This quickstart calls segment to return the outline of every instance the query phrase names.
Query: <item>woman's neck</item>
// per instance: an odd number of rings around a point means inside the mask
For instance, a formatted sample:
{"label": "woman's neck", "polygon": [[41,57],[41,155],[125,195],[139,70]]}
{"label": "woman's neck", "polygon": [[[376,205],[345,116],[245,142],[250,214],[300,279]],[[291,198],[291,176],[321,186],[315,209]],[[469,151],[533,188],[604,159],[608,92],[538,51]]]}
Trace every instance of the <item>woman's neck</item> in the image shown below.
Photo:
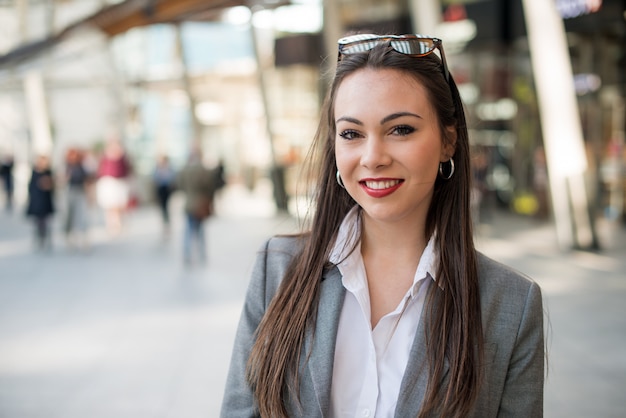
{"label": "woman's neck", "polygon": [[427,238],[425,235],[425,224],[422,222],[411,222],[407,221],[393,222],[380,222],[367,217],[364,213],[361,219],[362,224],[361,247],[362,255],[386,254],[393,253],[398,260],[418,260],[427,244]]}
{"label": "woman's neck", "polygon": [[361,245],[361,252],[366,272],[370,298],[371,324],[372,330],[382,317],[396,308],[412,284],[419,261],[427,244],[423,223],[415,222],[381,223],[363,215],[362,222]]}

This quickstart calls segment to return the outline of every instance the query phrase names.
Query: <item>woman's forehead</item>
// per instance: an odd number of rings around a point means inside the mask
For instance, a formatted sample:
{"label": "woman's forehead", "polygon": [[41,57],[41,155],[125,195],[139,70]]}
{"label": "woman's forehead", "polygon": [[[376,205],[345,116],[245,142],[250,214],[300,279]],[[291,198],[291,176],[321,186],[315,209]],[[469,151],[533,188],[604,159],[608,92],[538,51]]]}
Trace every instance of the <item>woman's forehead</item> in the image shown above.
{"label": "woman's forehead", "polygon": [[378,111],[406,111],[408,107],[415,111],[419,110],[421,113],[432,112],[432,107],[426,89],[418,79],[405,71],[393,69],[373,69],[368,68],[358,70],[346,77],[338,87],[334,105],[334,115],[337,120],[338,113],[349,112],[362,112],[367,110],[369,114]]}

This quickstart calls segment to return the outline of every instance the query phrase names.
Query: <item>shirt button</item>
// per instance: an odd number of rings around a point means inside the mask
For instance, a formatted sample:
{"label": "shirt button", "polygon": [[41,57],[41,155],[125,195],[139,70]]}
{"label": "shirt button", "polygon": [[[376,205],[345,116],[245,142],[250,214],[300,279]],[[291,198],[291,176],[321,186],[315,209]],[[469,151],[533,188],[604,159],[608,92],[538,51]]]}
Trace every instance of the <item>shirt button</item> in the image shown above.
{"label": "shirt button", "polygon": [[368,409],[364,409],[362,413],[362,416],[366,418],[370,416],[370,410]]}

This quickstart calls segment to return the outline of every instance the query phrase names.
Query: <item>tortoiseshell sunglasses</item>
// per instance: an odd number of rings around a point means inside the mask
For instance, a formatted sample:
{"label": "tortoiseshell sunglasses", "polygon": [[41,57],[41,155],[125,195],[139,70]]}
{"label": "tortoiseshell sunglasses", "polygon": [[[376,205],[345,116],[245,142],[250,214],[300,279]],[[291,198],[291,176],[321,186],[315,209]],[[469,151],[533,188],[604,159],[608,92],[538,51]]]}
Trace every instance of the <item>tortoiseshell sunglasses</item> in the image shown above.
{"label": "tortoiseshell sunglasses", "polygon": [[439,50],[441,57],[443,72],[446,81],[449,81],[449,72],[446,61],[441,39],[414,34],[398,35],[355,34],[351,36],[345,37],[338,40],[338,61],[341,61],[342,56],[369,51],[382,42],[390,42],[391,47],[397,52],[414,57],[419,57],[426,56],[432,53],[437,49]]}

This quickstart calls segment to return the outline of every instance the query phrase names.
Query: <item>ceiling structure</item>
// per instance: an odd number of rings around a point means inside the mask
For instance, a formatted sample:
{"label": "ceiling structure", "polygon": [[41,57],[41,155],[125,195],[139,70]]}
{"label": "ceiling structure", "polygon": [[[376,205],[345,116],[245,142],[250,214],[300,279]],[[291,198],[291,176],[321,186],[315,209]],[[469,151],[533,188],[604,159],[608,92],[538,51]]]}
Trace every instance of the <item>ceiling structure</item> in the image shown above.
{"label": "ceiling structure", "polygon": [[100,30],[109,37],[113,37],[136,27],[165,23],[178,23],[186,21],[211,21],[218,20],[225,9],[240,6],[269,9],[290,4],[290,0],[255,0],[251,1],[241,0],[126,0],[119,3],[105,7],[93,14],[64,28],[55,34],[51,34],[46,38],[19,46],[0,57],[0,68],[7,67],[25,62],[72,36],[80,30],[86,27],[94,27]]}

